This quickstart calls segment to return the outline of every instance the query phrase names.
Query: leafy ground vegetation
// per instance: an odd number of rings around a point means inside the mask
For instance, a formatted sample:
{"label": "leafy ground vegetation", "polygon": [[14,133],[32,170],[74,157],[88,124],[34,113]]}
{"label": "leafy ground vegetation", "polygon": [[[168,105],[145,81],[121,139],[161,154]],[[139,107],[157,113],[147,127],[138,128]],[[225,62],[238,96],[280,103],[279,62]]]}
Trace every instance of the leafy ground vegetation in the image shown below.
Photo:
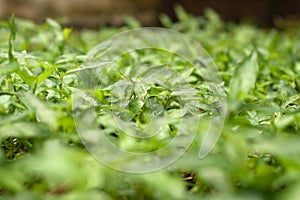
{"label": "leafy ground vegetation", "polygon": [[[203,17],[190,16],[177,6],[176,11],[179,22],[173,23],[165,16],[160,17],[163,26],[186,34],[199,42],[204,47],[215,62],[222,78],[227,96],[228,110],[226,122],[219,140],[211,153],[205,159],[198,159],[200,141],[196,140],[184,155],[174,164],[156,172],[141,174],[127,174],[105,167],[92,157],[82,144],[77,134],[72,114],[72,92],[78,81],[76,75],[69,72],[82,65],[89,50],[108,37],[119,32],[140,26],[138,22],[128,19],[125,27],[102,27],[98,30],[71,30],[50,19],[43,24],[39,24],[19,19],[0,22],[0,153],[0,199],[125,199],[276,199],[299,199],[300,191],[300,69],[300,26],[286,27],[279,29],[263,29],[250,24],[239,24],[224,22],[212,11],[208,10]],[[132,117],[138,122],[147,121],[146,107],[141,104],[134,104]],[[135,147],[123,137],[113,134],[112,140],[126,149]],[[151,141],[147,143],[140,143],[138,149],[150,150],[162,144],[158,141]],[[164,89],[161,87],[147,90],[153,97],[161,95]],[[147,58],[158,62],[163,58],[154,53],[146,52]],[[105,104],[105,95],[109,95],[109,90],[95,95]],[[124,65],[135,61],[130,55],[125,55],[127,60]],[[190,72],[192,82],[196,83],[197,76]],[[170,128],[170,135],[176,134],[176,128]],[[102,118],[103,126],[109,126],[109,122]],[[168,106],[172,105],[160,100]],[[208,112],[203,108],[202,113]],[[203,135],[200,128],[199,135]]]}

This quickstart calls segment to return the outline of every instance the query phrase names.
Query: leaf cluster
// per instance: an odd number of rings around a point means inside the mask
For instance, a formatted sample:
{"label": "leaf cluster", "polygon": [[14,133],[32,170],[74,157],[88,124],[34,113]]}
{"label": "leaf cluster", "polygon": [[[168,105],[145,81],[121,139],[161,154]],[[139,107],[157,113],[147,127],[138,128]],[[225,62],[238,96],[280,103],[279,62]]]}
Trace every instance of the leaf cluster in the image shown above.
{"label": "leaf cluster", "polygon": [[[181,73],[200,97],[189,112],[201,112],[205,117],[198,127],[196,139],[188,151],[173,165],[157,172],[138,175],[122,173],[103,166],[90,155],[81,143],[77,134],[72,114],[72,91],[78,84],[78,77],[71,71],[82,65],[89,50],[112,34],[140,25],[132,19],[128,25],[120,28],[102,27],[97,30],[74,30],[62,27],[58,22],[49,19],[43,25],[20,19],[0,22],[0,139],[1,143],[0,160],[0,199],[200,199],[298,199],[300,186],[300,142],[300,40],[296,33],[300,33],[300,29],[296,27],[291,31],[259,28],[252,24],[236,24],[222,21],[214,11],[208,9],[203,17],[192,16],[178,6],[175,10],[179,21],[174,23],[165,15],[160,16],[163,26],[186,34],[202,44],[216,64],[227,95],[228,111],[224,128],[218,142],[211,153],[204,159],[198,159],[198,152],[207,128],[211,111],[209,106],[213,100],[200,75],[191,69],[191,65],[199,65],[201,59],[196,57],[194,63],[188,63],[168,53],[160,51],[136,51],[122,56],[117,63],[119,73],[107,73],[106,79],[101,80],[98,87],[93,94],[99,103],[98,114],[99,125],[104,129],[114,143],[129,151],[153,151],[162,146],[178,132],[176,117],[180,116],[185,107],[171,91],[182,88],[172,78],[148,85],[133,85],[134,66],[140,65],[148,77],[158,72],[162,63],[167,63]],[[111,120],[105,112],[109,110],[122,117],[129,123],[134,122],[142,127],[155,128],[155,124],[151,124],[150,113],[164,109],[174,118],[168,120],[169,125],[163,136],[146,142],[131,139],[122,135],[118,128],[112,125]],[[123,99],[127,99],[125,110],[118,106]],[[126,88],[116,87],[124,80],[128,83]],[[155,66],[149,69],[148,65]]]}

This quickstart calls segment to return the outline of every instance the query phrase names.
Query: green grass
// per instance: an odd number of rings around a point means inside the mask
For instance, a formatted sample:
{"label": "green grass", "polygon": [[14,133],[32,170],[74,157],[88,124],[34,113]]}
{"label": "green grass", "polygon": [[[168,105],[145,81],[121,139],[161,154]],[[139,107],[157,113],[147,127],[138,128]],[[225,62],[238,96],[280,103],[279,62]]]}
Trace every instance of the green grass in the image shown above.
{"label": "green grass", "polygon": [[[72,91],[78,84],[78,77],[71,71],[82,65],[89,50],[113,34],[139,26],[137,22],[129,20],[127,26],[117,28],[109,27],[102,27],[97,30],[84,30],[78,31],[61,27],[59,23],[49,19],[43,25],[20,19],[0,22],[0,138],[1,142],[0,161],[0,199],[165,199],[298,199],[300,187],[300,71],[300,26],[286,27],[281,30],[259,28],[251,24],[236,24],[222,21],[213,11],[208,10],[204,17],[191,16],[177,6],[176,11],[179,22],[173,23],[165,16],[161,16],[163,26],[186,34],[202,44],[217,65],[227,94],[228,114],[220,139],[214,149],[206,158],[199,160],[198,153],[204,131],[199,130],[199,135],[187,152],[175,164],[156,172],[141,174],[127,174],[105,167],[92,157],[82,144],[76,130],[72,112]],[[114,143],[129,151],[152,151],[166,144],[157,138],[147,142],[133,141],[118,134],[105,115],[98,114],[99,119]],[[123,55],[119,63],[120,70],[129,65],[141,64],[136,56],[147,56],[143,62],[158,65],[167,61],[173,66],[179,68],[188,64],[176,58],[171,59],[168,53],[154,51],[142,52]],[[175,97],[168,93],[169,88],[152,85],[147,89],[147,95],[153,97],[167,110],[176,107],[178,102]],[[147,113],[151,107],[140,96],[131,101],[130,113],[132,120],[142,126],[147,123]],[[190,72],[188,79],[193,86],[204,92],[203,113],[210,113],[205,106],[210,100],[198,76]],[[98,101],[105,105],[114,94],[109,90],[100,90],[94,93]],[[99,88],[115,84],[120,78],[120,74],[108,74],[108,78],[99,84]],[[177,133],[175,122],[167,132],[166,139],[172,138]]]}

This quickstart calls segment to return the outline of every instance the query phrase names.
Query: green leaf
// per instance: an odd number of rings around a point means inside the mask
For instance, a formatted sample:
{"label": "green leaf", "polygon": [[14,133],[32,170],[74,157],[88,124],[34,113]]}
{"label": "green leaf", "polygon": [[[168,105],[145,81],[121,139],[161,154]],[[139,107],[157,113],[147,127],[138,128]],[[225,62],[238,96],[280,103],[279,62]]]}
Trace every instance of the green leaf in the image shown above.
{"label": "green leaf", "polygon": [[189,16],[188,14],[181,5],[177,4],[177,6],[176,4],[174,8],[177,18],[182,22],[187,22],[185,21],[189,20]]}
{"label": "green leaf", "polygon": [[129,109],[132,115],[133,114],[134,116],[140,112],[144,104],[141,100],[137,99],[132,99],[131,101],[130,99],[129,105]]}
{"label": "green leaf", "polygon": [[39,62],[42,66],[46,68],[46,70],[37,77],[37,81],[36,83],[37,87],[39,85],[51,75],[57,68],[55,65],[53,65],[46,63],[42,61],[39,61]]}
{"label": "green leaf", "polygon": [[9,57],[9,61],[11,62],[15,61],[15,57],[13,55],[13,41],[15,40],[16,36],[16,28],[15,24],[14,15],[12,15],[10,19],[10,29],[9,44],[9,49],[8,53]]}
{"label": "green leaf", "polygon": [[161,16],[159,18],[160,21],[164,27],[169,28],[172,26],[172,21],[169,16],[165,14],[161,14]]}
{"label": "green leaf", "polygon": [[72,32],[72,29],[70,28],[64,28],[63,31],[64,40],[67,40]]}
{"label": "green leaf", "polygon": [[29,107],[29,109],[35,112],[37,116],[38,120],[48,125],[49,127],[54,128],[56,127],[57,123],[57,116],[55,112],[47,103],[40,100],[35,96],[29,93],[27,93],[21,98],[23,99],[25,104]]}
{"label": "green leaf", "polygon": [[151,87],[151,88],[147,90],[147,94],[150,96],[156,96],[163,92],[165,89],[161,87]]}
{"label": "green leaf", "polygon": [[34,83],[36,80],[36,76],[31,75],[27,69],[23,68],[24,69],[21,69],[17,72],[18,74],[26,84],[32,87]]}
{"label": "green leaf", "polygon": [[258,69],[257,53],[254,51],[241,62],[235,69],[229,85],[230,93],[230,98],[234,100],[244,100],[244,99],[249,92],[249,91],[255,87],[256,80],[259,68]]}
{"label": "green leaf", "polygon": [[20,67],[19,63],[16,61],[14,61],[8,64],[4,64],[0,65],[0,76],[4,75],[8,75],[12,73],[17,71]]}
{"label": "green leaf", "polygon": [[290,115],[289,115],[281,117],[278,119],[276,119],[274,124],[276,128],[280,129],[281,130],[289,126],[289,125],[296,124],[299,126],[300,124],[300,120],[297,121],[297,119],[300,119],[300,114],[292,115],[294,114]]}
{"label": "green leaf", "polygon": [[56,30],[61,30],[61,27],[59,23],[54,20],[50,18],[47,18],[46,20],[47,24],[51,25],[49,26]]}
{"label": "green leaf", "polygon": [[150,190],[155,191],[156,191],[156,198],[161,199],[165,197],[169,197],[171,199],[183,199],[185,198],[184,191],[184,186],[182,182],[174,177],[171,176],[167,173],[163,171],[159,172],[157,172],[149,174],[143,174],[141,178],[146,182]]}
{"label": "green leaf", "polygon": [[47,135],[47,132],[46,132],[39,126],[35,123],[23,122],[14,122],[12,123],[8,123],[0,127],[0,138],[11,136],[23,138],[21,137],[43,137]]}
{"label": "green leaf", "polygon": [[136,19],[132,17],[128,16],[126,17],[125,17],[124,21],[127,26],[133,29],[134,28],[139,28],[141,27],[141,23]]}

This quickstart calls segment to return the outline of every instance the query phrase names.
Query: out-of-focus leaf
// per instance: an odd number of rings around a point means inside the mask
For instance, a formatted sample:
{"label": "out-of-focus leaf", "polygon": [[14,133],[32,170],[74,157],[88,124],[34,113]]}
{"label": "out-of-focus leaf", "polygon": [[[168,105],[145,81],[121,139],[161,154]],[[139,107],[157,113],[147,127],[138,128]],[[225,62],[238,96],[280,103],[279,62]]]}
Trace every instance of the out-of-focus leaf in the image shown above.
{"label": "out-of-focus leaf", "polygon": [[47,18],[46,23],[47,21],[47,25],[48,24],[53,28],[56,30],[60,30],[61,28],[60,24],[54,20],[50,18]]}
{"label": "out-of-focus leaf", "polygon": [[20,67],[19,63],[17,61],[13,61],[15,62],[12,62],[8,64],[1,64],[0,67],[0,75],[7,75],[17,71]]}
{"label": "out-of-focus leaf", "polygon": [[[23,178],[22,171],[16,169],[14,165],[6,165],[6,167],[3,167],[3,165],[1,165],[0,170],[0,174],[1,178],[0,183],[0,187],[3,188],[3,187],[13,192],[22,192],[20,191],[24,190],[24,186],[22,182],[20,180],[24,179]],[[8,199],[6,198],[1,198],[2,195],[0,195],[0,199]]]}
{"label": "out-of-focus leaf", "polygon": [[276,199],[277,200],[285,199],[292,200],[298,200],[300,195],[300,184],[299,182],[297,183],[291,187],[290,187],[279,195],[278,196]]}
{"label": "out-of-focus leaf", "polygon": [[172,26],[172,20],[169,18],[170,17],[165,14],[163,14],[159,17],[160,21],[164,27],[169,28]]}
{"label": "out-of-focus leaf", "polygon": [[274,155],[286,156],[293,155],[299,155],[300,150],[300,146],[299,144],[300,138],[297,136],[277,135],[279,136],[275,136],[272,138],[268,138],[267,140],[263,140],[257,139],[258,140],[254,145],[255,150],[259,151],[260,152],[266,152],[270,153]]}
{"label": "out-of-focus leaf", "polygon": [[22,78],[24,82],[30,86],[34,86],[33,85],[36,80],[36,77],[30,74],[27,70],[28,69],[23,68],[25,69],[21,69],[18,71],[18,75]]}
{"label": "out-of-focus leaf", "polygon": [[54,128],[56,127],[57,121],[57,117],[55,111],[45,102],[43,102],[40,100],[35,96],[29,93],[28,93],[24,95],[23,100],[24,98],[24,103],[33,111],[37,114],[38,120],[48,125],[49,127]]}
{"label": "out-of-focus leaf", "polygon": [[0,127],[0,138],[11,136],[23,138],[21,137],[45,137],[47,134],[47,132],[38,125],[34,123],[26,122],[16,122],[12,123],[8,123]]}
{"label": "out-of-focus leaf", "polygon": [[168,197],[171,199],[184,199],[184,187],[181,181],[169,175],[165,172],[154,172],[156,173],[146,174],[142,175],[142,180],[143,178],[148,185],[149,183],[149,189],[156,192],[154,194],[154,198],[159,199],[166,197]]}
{"label": "out-of-focus leaf", "polygon": [[235,68],[233,75],[231,79],[229,87],[230,91],[230,98],[234,100],[243,100],[246,96],[250,90],[254,88],[259,68],[258,67],[257,54],[254,50],[249,56],[245,57],[243,61]]}
{"label": "out-of-focus leaf", "polygon": [[9,59],[10,62],[14,62],[15,60],[15,58],[13,54],[13,43],[16,37],[16,29],[14,17],[12,14],[10,21],[10,29],[9,44],[9,49],[8,53]]}
{"label": "out-of-focus leaf", "polygon": [[275,124],[275,127],[281,130],[285,128],[290,125],[294,124],[295,122],[299,127],[300,123],[300,116],[299,114],[295,115],[296,114],[290,114],[292,115],[283,116],[276,120],[274,126]]}

